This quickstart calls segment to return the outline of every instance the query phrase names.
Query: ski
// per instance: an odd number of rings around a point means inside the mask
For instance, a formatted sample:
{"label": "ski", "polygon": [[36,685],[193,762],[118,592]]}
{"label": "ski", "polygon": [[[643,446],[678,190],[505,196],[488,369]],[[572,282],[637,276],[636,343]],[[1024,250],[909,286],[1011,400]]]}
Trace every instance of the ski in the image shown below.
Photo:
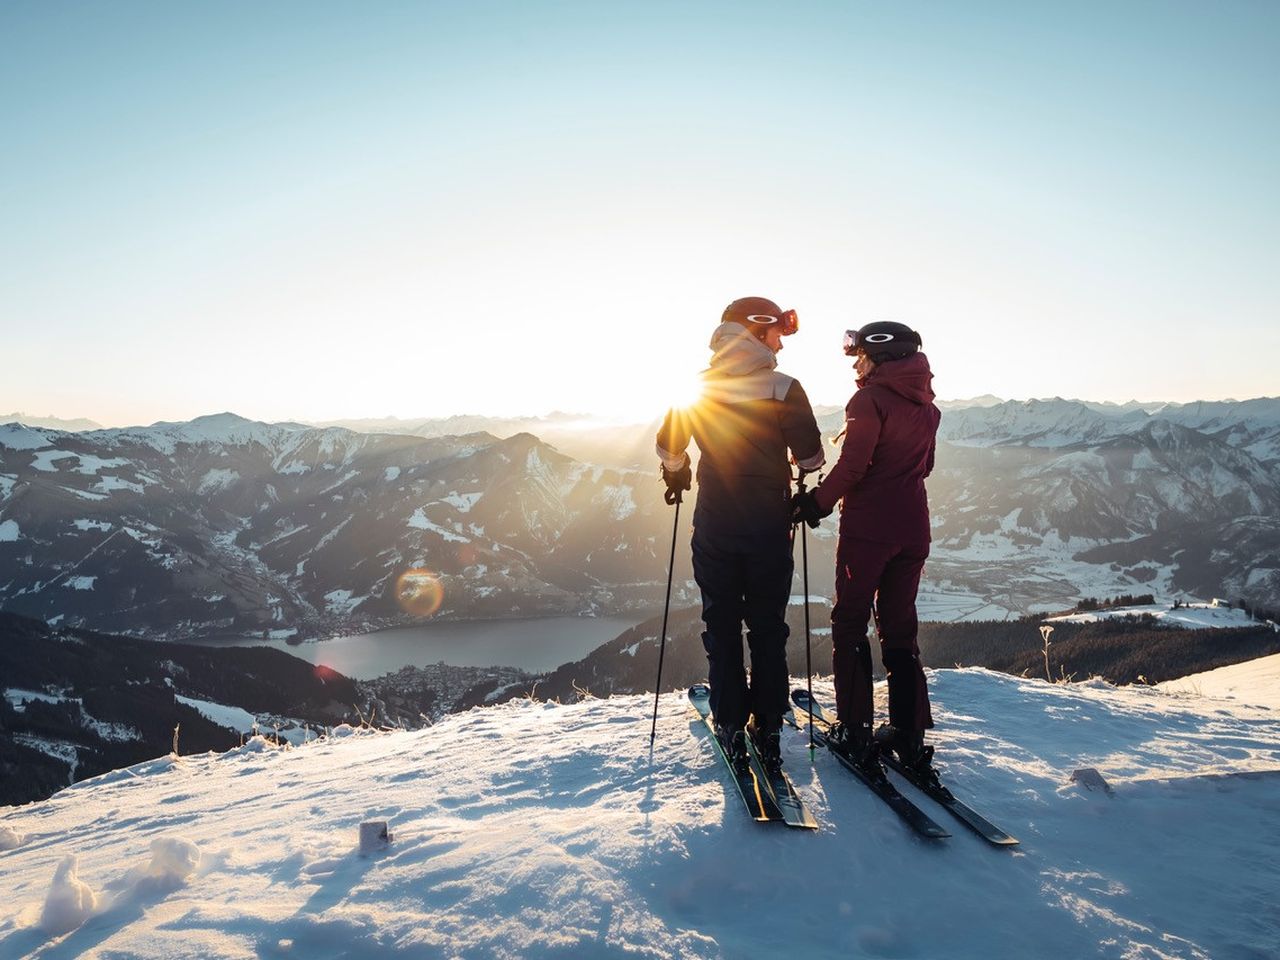
{"label": "ski", "polygon": [[[919,835],[927,839],[943,839],[951,836],[946,830],[900,792],[887,779],[869,777],[844,755],[831,747],[826,737],[831,725],[826,714],[813,711],[815,741],[828,747],[833,756],[884,802]],[[800,729],[805,729],[804,724],[808,722],[808,696],[805,690],[795,690],[791,696],[799,711]]]}
{"label": "ski", "polygon": [[901,775],[914,786],[946,809],[968,828],[992,845],[999,846],[1014,846],[1019,844],[1018,840],[996,826],[976,811],[957,798],[944,786],[940,784],[934,785],[923,782],[910,769],[903,766],[894,755],[886,753],[883,758],[886,765]]}
{"label": "ski", "polygon": [[728,771],[733,782],[751,817],[757,822],[784,821],[783,812],[773,803],[768,789],[760,787],[754,767],[740,776],[730,762],[716,733],[710,706],[710,690],[706,684],[696,684],[688,689],[688,699],[710,736],[715,749]]}
{"label": "ski", "polygon": [[765,785],[770,800],[789,827],[818,830],[818,823],[798,795],[790,778],[784,771],[779,771],[776,776],[770,776],[764,766],[752,739],[749,735],[746,739],[751,760],[752,770],[759,783]]}
{"label": "ski", "polygon": [[[1017,846],[1019,841],[954,796],[945,786],[929,784],[921,780],[914,772],[901,764],[895,755],[887,751],[881,755],[884,763],[926,795],[945,808],[968,828],[994,846]],[[812,712],[817,723],[831,723],[832,718],[822,705],[814,702]],[[795,690],[792,699],[803,712],[809,703],[806,690]]]}

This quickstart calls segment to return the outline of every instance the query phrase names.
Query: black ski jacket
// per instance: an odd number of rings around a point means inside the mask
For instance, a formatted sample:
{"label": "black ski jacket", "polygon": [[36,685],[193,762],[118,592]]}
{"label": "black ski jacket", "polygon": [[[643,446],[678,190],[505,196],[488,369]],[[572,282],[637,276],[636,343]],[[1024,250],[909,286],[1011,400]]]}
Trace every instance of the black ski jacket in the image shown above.
{"label": "black ski jacket", "polygon": [[776,371],[776,355],[741,325],[732,321],[718,327],[711,338],[712,364],[701,375],[702,396],[692,407],[669,410],[657,435],[657,453],[669,470],[679,469],[690,461],[686,450],[691,438],[701,452],[697,470],[698,494],[693,525],[704,530],[748,533],[788,527],[791,477],[788,448],[801,468],[814,471],[825,463],[820,432],[805,391],[798,381]]}

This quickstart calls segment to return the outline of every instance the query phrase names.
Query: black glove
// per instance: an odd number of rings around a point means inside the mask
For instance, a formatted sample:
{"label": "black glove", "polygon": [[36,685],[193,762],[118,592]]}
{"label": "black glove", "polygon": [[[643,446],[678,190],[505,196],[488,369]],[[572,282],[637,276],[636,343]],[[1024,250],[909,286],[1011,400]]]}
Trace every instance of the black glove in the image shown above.
{"label": "black glove", "polygon": [[804,521],[812,528],[817,528],[821,520],[832,513],[832,508],[824,509],[819,505],[814,491],[806,490],[797,493],[792,497],[790,521],[793,525]]}
{"label": "black glove", "polygon": [[682,492],[691,489],[692,481],[692,472],[690,464],[686,463],[683,467],[673,471],[668,469],[665,464],[662,468],[662,478],[668,488],[664,494],[664,499],[667,504],[671,505],[682,502]]}

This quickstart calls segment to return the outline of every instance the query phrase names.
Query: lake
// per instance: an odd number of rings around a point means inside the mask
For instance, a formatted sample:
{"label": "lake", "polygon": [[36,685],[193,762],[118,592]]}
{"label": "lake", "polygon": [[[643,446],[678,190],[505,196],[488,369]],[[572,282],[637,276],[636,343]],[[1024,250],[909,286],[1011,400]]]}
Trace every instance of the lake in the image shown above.
{"label": "lake", "polygon": [[637,618],[552,617],[505,620],[469,621],[444,621],[292,645],[283,640],[239,639],[211,641],[210,646],[271,646],[313,663],[324,664],[347,676],[365,681],[408,665],[421,666],[442,662],[456,666],[511,666],[534,672],[546,672],[565,663],[575,661],[642,621]]}

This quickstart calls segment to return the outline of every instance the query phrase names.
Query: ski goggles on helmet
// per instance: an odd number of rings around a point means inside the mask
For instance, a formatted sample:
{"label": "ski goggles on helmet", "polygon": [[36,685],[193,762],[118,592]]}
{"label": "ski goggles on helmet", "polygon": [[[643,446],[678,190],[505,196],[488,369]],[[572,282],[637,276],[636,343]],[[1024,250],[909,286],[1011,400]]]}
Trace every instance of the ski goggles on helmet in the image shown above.
{"label": "ski goggles on helmet", "polygon": [[846,330],[843,339],[843,349],[846,356],[854,356],[861,352],[867,351],[887,343],[906,341],[915,344],[918,348],[921,344],[920,335],[903,327],[904,333],[881,331],[863,333],[858,330]]}
{"label": "ski goggles on helmet", "polygon": [[780,315],[766,314],[747,314],[743,319],[752,324],[769,325],[779,324],[781,335],[786,336],[792,335],[798,331],[798,316],[795,309],[783,311]]}

